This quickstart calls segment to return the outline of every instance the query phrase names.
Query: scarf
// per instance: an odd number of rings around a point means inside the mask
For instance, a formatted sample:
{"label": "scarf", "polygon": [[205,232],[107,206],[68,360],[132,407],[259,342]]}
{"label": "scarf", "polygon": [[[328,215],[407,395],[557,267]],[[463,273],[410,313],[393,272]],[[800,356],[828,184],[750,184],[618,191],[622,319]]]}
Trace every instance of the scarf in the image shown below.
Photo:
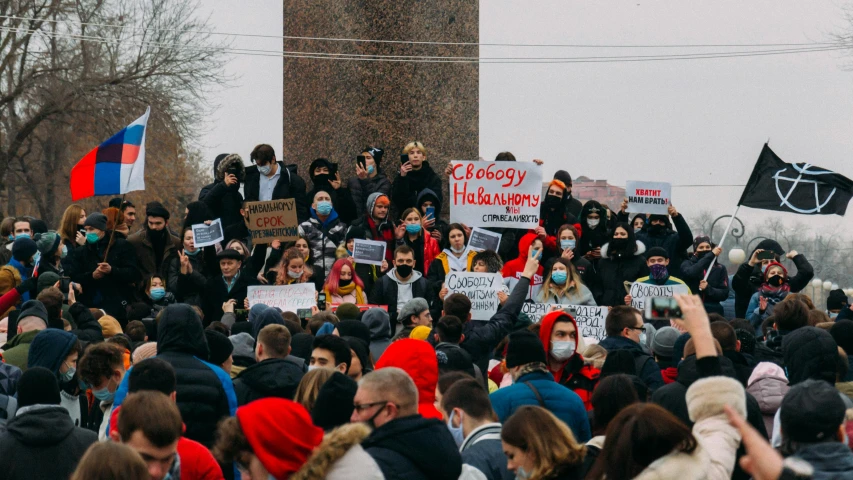
{"label": "scarf", "polygon": [[[341,297],[352,294],[355,290],[356,304],[367,305],[362,288],[353,282],[346,286],[338,286],[338,293]],[[327,298],[331,298],[331,294],[328,288],[324,288],[324,291],[327,297]]]}
{"label": "scarf", "polygon": [[515,374],[512,382],[516,382],[521,377],[530,373],[537,372],[542,372],[551,375],[546,364],[539,362],[534,362],[521,366],[516,376]]}

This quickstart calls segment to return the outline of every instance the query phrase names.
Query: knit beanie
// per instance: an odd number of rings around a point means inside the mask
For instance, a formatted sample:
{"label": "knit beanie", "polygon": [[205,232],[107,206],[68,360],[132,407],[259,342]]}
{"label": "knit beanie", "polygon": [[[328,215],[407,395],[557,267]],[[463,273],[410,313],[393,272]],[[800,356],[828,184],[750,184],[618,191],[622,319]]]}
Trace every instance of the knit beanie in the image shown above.
{"label": "knit beanie", "polygon": [[302,467],[314,450],[322,441],[324,433],[322,429],[314,425],[310,415],[303,406],[290,400],[279,398],[263,398],[249,403],[237,409],[236,415],[243,434],[251,447],[255,455],[270,475],[277,479],[287,478]]}
{"label": "knit beanie", "polygon": [[169,220],[170,216],[168,211],[161,203],[156,201],[151,201],[146,206],[146,217],[160,217]]}
{"label": "knit beanie", "polygon": [[146,359],[152,358],[157,355],[157,342],[147,342],[140,345],[133,351],[132,356],[132,363],[136,364]]}
{"label": "knit beanie", "polygon": [[826,302],[827,310],[839,310],[843,309],[845,305],[850,305],[847,297],[842,289],[837,289],[829,292]]}
{"label": "knit beanie", "polygon": [[[39,274],[37,278],[37,290],[39,293],[45,289],[52,287],[60,280],[60,276],[54,272],[45,272]],[[65,294],[68,292],[62,292]]]}
{"label": "knit beanie", "polygon": [[346,320],[357,320],[360,313],[360,309],[354,304],[349,302],[340,304],[335,312],[335,314],[341,321]]}
{"label": "knit beanie", "polygon": [[783,437],[793,442],[808,443],[820,442],[833,437],[845,420],[845,406],[838,391],[831,384],[820,380],[809,379],[792,386],[783,399],[780,408],[780,420]]}
{"label": "knit beanie", "polygon": [[59,248],[60,236],[55,232],[47,232],[42,234],[36,234],[34,238],[38,251],[43,255],[53,254]]}
{"label": "knit beanie", "polygon": [[38,250],[36,242],[28,237],[22,237],[14,240],[12,247],[12,257],[19,262],[25,262],[30,260]]}
{"label": "knit beanie", "polygon": [[691,337],[689,333],[682,333],[676,340],[673,346],[672,357],[674,362],[677,363],[681,361],[684,357],[684,350],[687,342]]}
{"label": "knit beanie", "polygon": [[338,323],[337,328],[338,331],[341,336],[349,336],[357,338],[369,345],[371,338],[370,328],[363,322],[356,320],[343,320]]}
{"label": "knit beanie", "polygon": [[700,244],[705,243],[707,243],[713,247],[713,245],[709,236],[705,235],[699,235],[694,238],[693,245],[693,251],[695,252]]}
{"label": "knit beanie", "polygon": [[524,330],[510,333],[508,341],[505,360],[507,368],[512,368],[537,362],[546,363],[545,349],[541,341],[537,335],[531,332]]}
{"label": "knit beanie", "polygon": [[320,388],[311,414],[311,418],[314,425],[328,431],[349,422],[353,411],[353,401],[359,385],[346,375],[336,371]]}
{"label": "knit beanie", "polygon": [[567,171],[563,170],[558,170],[554,175],[553,179],[561,181],[565,185],[572,185],[572,177]]}
{"label": "knit beanie", "polygon": [[24,372],[18,381],[17,388],[18,408],[30,406],[38,404],[51,405],[59,405],[61,401],[59,387],[56,376],[48,369],[41,367],[33,367]]}
{"label": "knit beanie", "polygon": [[108,339],[116,335],[123,333],[120,323],[113,317],[108,315],[105,315],[98,320],[101,327],[104,338]]}
{"label": "knit beanie", "polygon": [[255,340],[249,333],[244,332],[228,337],[233,347],[232,355],[235,357],[244,357],[254,359],[255,357],[254,350]]}
{"label": "knit beanie", "polygon": [[89,215],[86,219],[84,225],[90,227],[103,231],[107,231],[107,218],[103,213],[96,212]]}
{"label": "knit beanie", "polygon": [[213,330],[205,330],[204,332],[209,348],[209,362],[215,365],[220,365],[226,361],[232,354],[234,347],[227,337],[221,333]]}
{"label": "knit beanie", "polygon": [[659,357],[671,358],[673,354],[673,348],[677,339],[681,335],[679,331],[672,327],[664,327],[657,331],[652,342],[652,352]]}
{"label": "knit beanie", "polygon": [[661,247],[653,247],[648,249],[645,255],[645,259],[649,259],[653,257],[662,257],[669,260],[669,254],[667,250]]}
{"label": "knit beanie", "polygon": [[741,347],[740,352],[746,354],[752,355],[755,351],[756,345],[756,339],[754,333],[750,331],[742,329],[735,329],[737,340],[741,342]]}
{"label": "knit beanie", "polygon": [[422,340],[427,340],[431,331],[431,328],[426,326],[421,325],[414,328],[410,333],[409,338],[413,339]]}
{"label": "knit beanie", "polygon": [[48,313],[42,302],[35,300],[29,300],[21,306],[21,311],[18,317],[19,322],[27,317],[34,316],[42,319],[48,326]]}

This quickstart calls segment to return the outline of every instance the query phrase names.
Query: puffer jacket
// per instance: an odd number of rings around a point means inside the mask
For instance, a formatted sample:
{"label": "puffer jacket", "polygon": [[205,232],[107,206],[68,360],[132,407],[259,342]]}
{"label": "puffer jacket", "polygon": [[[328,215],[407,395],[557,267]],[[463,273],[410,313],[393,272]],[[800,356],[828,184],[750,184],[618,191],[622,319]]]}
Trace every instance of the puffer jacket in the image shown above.
{"label": "puffer jacket", "polygon": [[238,406],[242,406],[252,401],[269,397],[278,397],[292,400],[303,375],[303,369],[293,363],[284,359],[271,358],[249,366],[234,379],[233,386],[237,399]]}
{"label": "puffer jacket", "polygon": [[[208,358],[209,350],[200,318],[191,306],[184,304],[176,304],[168,307],[162,311],[158,327],[157,350],[157,357],[171,364],[175,370],[177,382],[176,401],[186,428],[185,436],[210,448],[214,443],[217,424],[221,419],[236,414],[237,402],[231,379],[220,367],[213,365],[202,359]],[[115,394],[113,408],[119,407],[127,394],[130,369]]]}
{"label": "puffer jacket", "polygon": [[775,414],[778,410],[785,395],[789,391],[788,381],[782,368],[775,364],[770,362],[761,362],[755,368],[749,379],[746,390],[750,394],[755,398],[759,405],[764,422],[766,431],[769,433],[773,431],[773,426]]}
{"label": "puffer jacket", "polygon": [[540,339],[545,347],[546,358],[549,360],[548,365],[549,370],[554,376],[554,380],[575,392],[580,397],[588,411],[592,409],[591,398],[593,391],[599,382],[600,370],[585,363],[582,355],[576,350],[571,357],[564,362],[558,371],[551,368],[551,335],[554,325],[558,319],[571,321],[579,338],[581,334],[574,318],[565,312],[559,311],[547,314],[541,319],[539,333]]}
{"label": "puffer jacket", "polygon": [[608,256],[609,243],[604,245],[601,249],[601,258],[598,263],[598,270],[602,292],[600,298],[596,299],[599,306],[613,306],[624,305],[624,299],[627,293],[623,282],[633,282],[649,274],[649,270],[644,255],[647,247],[638,239],[637,249],[633,256],[612,258]]}
{"label": "puffer jacket", "polygon": [[353,199],[358,216],[363,217],[366,211],[366,203],[369,196],[373,193],[382,193],[390,198],[392,186],[390,181],[386,175],[380,170],[375,177],[369,177],[363,180],[355,176],[351,177],[348,182],[348,188]]}
{"label": "puffer jacket", "polygon": [[310,207],[310,219],[298,226],[299,236],[306,239],[311,249],[311,256],[315,268],[321,269],[324,277],[328,275],[336,259],[336,250],[339,244],[344,241],[347,225],[338,218],[337,213],[334,209],[324,222],[320,221],[314,209]]}
{"label": "puffer jacket", "polygon": [[371,433],[369,427],[362,423],[344,425],[326,434],[321,444],[316,447],[309,458],[298,470],[289,477],[290,480],[312,480],[316,479],[335,480],[346,480],[356,478],[362,480],[385,480],[382,471],[377,463],[360,445]]}
{"label": "puffer jacket", "polygon": [[438,363],[434,348],[425,341],[413,339],[403,339],[393,343],[387,348],[382,356],[375,364],[376,370],[386,367],[397,367],[402,369],[412,378],[418,389],[418,413],[425,418],[443,419],[442,414],[435,408],[435,391],[438,379]]}
{"label": "puffer jacket", "polygon": [[435,418],[424,418],[418,414],[406,417],[398,418],[384,424],[372,432],[361,444],[364,449],[380,467],[385,480],[457,480],[462,472],[461,455],[445,423]]}
{"label": "puffer jacket", "polygon": [[236,167],[239,172],[238,179],[243,182],[246,177],[246,170],[242,158],[235,153],[224,158],[219,164],[216,170],[214,183],[204,188],[199,196],[199,200],[205,203],[214,218],[220,218],[224,230],[244,224],[244,220],[239,211],[242,207],[243,197],[240,192],[240,182],[230,186],[226,185],[224,181],[225,173],[229,168]]}

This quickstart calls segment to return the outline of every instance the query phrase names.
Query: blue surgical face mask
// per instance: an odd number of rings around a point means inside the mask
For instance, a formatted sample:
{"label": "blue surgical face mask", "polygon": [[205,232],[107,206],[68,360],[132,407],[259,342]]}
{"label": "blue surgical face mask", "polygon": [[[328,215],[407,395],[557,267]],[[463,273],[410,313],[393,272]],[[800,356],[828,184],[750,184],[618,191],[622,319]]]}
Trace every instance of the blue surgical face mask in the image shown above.
{"label": "blue surgical face mask", "polygon": [[764,274],[766,271],[768,266],[767,265],[763,265],[762,264],[761,269],[762,274]]}
{"label": "blue surgical face mask", "polygon": [[318,202],[316,210],[318,214],[323,215],[329,215],[332,210],[332,206],[331,202],[327,201]]}
{"label": "blue surgical face mask", "polygon": [[[450,416],[447,422],[447,427],[451,434],[456,444],[457,448],[461,446],[464,440],[464,436],[463,429],[461,421],[459,426],[460,427],[453,427],[453,420],[455,415],[455,411],[452,411]],[[460,421],[461,417],[460,415]]]}
{"label": "blue surgical face mask", "polygon": [[76,368],[72,366],[65,365],[69,368],[68,369],[65,373],[60,374],[60,380],[64,383],[71,381],[74,376],[76,372]]}
{"label": "blue surgical face mask", "polygon": [[258,169],[259,173],[266,176],[267,175],[271,172],[271,165],[266,165],[262,166],[258,166]]}
{"label": "blue surgical face mask", "polygon": [[90,233],[86,233],[86,239],[87,243],[91,244],[95,244],[96,243],[100,240],[98,234],[93,232],[88,232]]}
{"label": "blue surgical face mask", "polygon": [[552,273],[551,277],[553,282],[560,285],[564,285],[566,283],[567,279],[567,272],[565,271],[560,270],[552,272]]}
{"label": "blue surgical face mask", "polygon": [[93,394],[96,399],[102,402],[111,402],[114,398],[116,392],[110,392],[108,386],[109,388],[109,382],[106,387],[100,390],[93,390]]}
{"label": "blue surgical face mask", "polygon": [[15,236],[14,239],[27,238],[31,238],[31,235],[27,233],[20,233]]}
{"label": "blue surgical face mask", "polygon": [[151,288],[150,293],[151,298],[156,301],[163,299],[165,297],[166,293],[165,289],[161,287],[153,287],[155,288]]}
{"label": "blue surgical face mask", "polygon": [[527,480],[531,477],[531,473],[527,472],[523,467],[519,467],[516,472],[516,479],[519,480]]}
{"label": "blue surgical face mask", "polygon": [[561,240],[560,243],[561,247],[563,250],[568,249],[574,249],[576,246],[576,240]]}
{"label": "blue surgical face mask", "polygon": [[421,229],[421,224],[417,223],[415,224],[407,224],[405,228],[406,228],[406,232],[410,234],[416,234],[420,233]]}
{"label": "blue surgical face mask", "polygon": [[63,245],[61,251],[61,258],[66,258],[68,253],[68,249],[66,245]]}
{"label": "blue surgical face mask", "polygon": [[184,248],[184,253],[189,256],[194,256],[198,255],[201,250],[199,249],[197,249],[193,251],[189,251],[185,249]]}
{"label": "blue surgical face mask", "polygon": [[368,165],[367,168],[367,172],[370,176],[371,175],[375,172],[375,167],[372,165]]}

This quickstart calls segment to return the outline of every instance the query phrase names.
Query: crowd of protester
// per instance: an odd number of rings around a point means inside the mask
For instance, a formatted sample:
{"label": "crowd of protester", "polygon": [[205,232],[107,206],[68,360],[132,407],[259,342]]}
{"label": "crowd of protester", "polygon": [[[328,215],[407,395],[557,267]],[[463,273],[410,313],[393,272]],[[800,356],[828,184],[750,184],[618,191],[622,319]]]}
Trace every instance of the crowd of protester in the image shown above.
{"label": "crowd of protester", "polygon": [[[493,228],[502,237],[497,251],[469,250],[470,226],[448,222],[441,188],[448,174],[431,168],[425,145],[413,141],[402,150],[408,162],[386,166],[383,148],[365,146],[354,177],[342,180],[336,164],[321,158],[311,163],[307,183],[294,166],[280,162],[270,145],[256,146],[247,165],[238,154],[220,154],[214,162],[214,179],[183,212],[171,212],[156,201],[140,207],[116,197],[99,213],[70,204],[56,229],[33,217],[9,217],[0,222],[0,336],[5,336],[0,367],[0,478],[79,479],[514,479],[702,479],[853,478],[853,456],[846,418],[853,415],[853,334],[853,309],[842,291],[832,291],[824,307],[800,292],[814,276],[808,259],[770,239],[762,241],[732,277],[717,260],[722,250],[705,234],[694,235],[686,219],[671,205],[667,215],[627,215],[627,200],[617,208],[572,197],[572,177],[561,169],[546,186],[537,229]],[[295,198],[299,239],[252,245],[245,202]],[[462,293],[450,293],[443,280],[449,272],[499,273],[504,279],[497,312],[487,321],[472,320],[472,301]],[[250,286],[312,283],[327,305],[305,316],[246,301]],[[682,286],[690,294],[676,295],[680,318],[644,319],[625,287],[629,283]],[[571,311],[562,305],[608,306],[603,338],[584,337]],[[352,254],[357,239],[386,242],[386,257],[380,266],[354,261]],[[221,219],[225,238],[218,244],[197,248],[191,226]],[[522,312],[525,302],[552,304],[536,322]],[[735,316],[723,317],[729,296],[734,298]],[[495,161],[516,161],[506,151]]]}

